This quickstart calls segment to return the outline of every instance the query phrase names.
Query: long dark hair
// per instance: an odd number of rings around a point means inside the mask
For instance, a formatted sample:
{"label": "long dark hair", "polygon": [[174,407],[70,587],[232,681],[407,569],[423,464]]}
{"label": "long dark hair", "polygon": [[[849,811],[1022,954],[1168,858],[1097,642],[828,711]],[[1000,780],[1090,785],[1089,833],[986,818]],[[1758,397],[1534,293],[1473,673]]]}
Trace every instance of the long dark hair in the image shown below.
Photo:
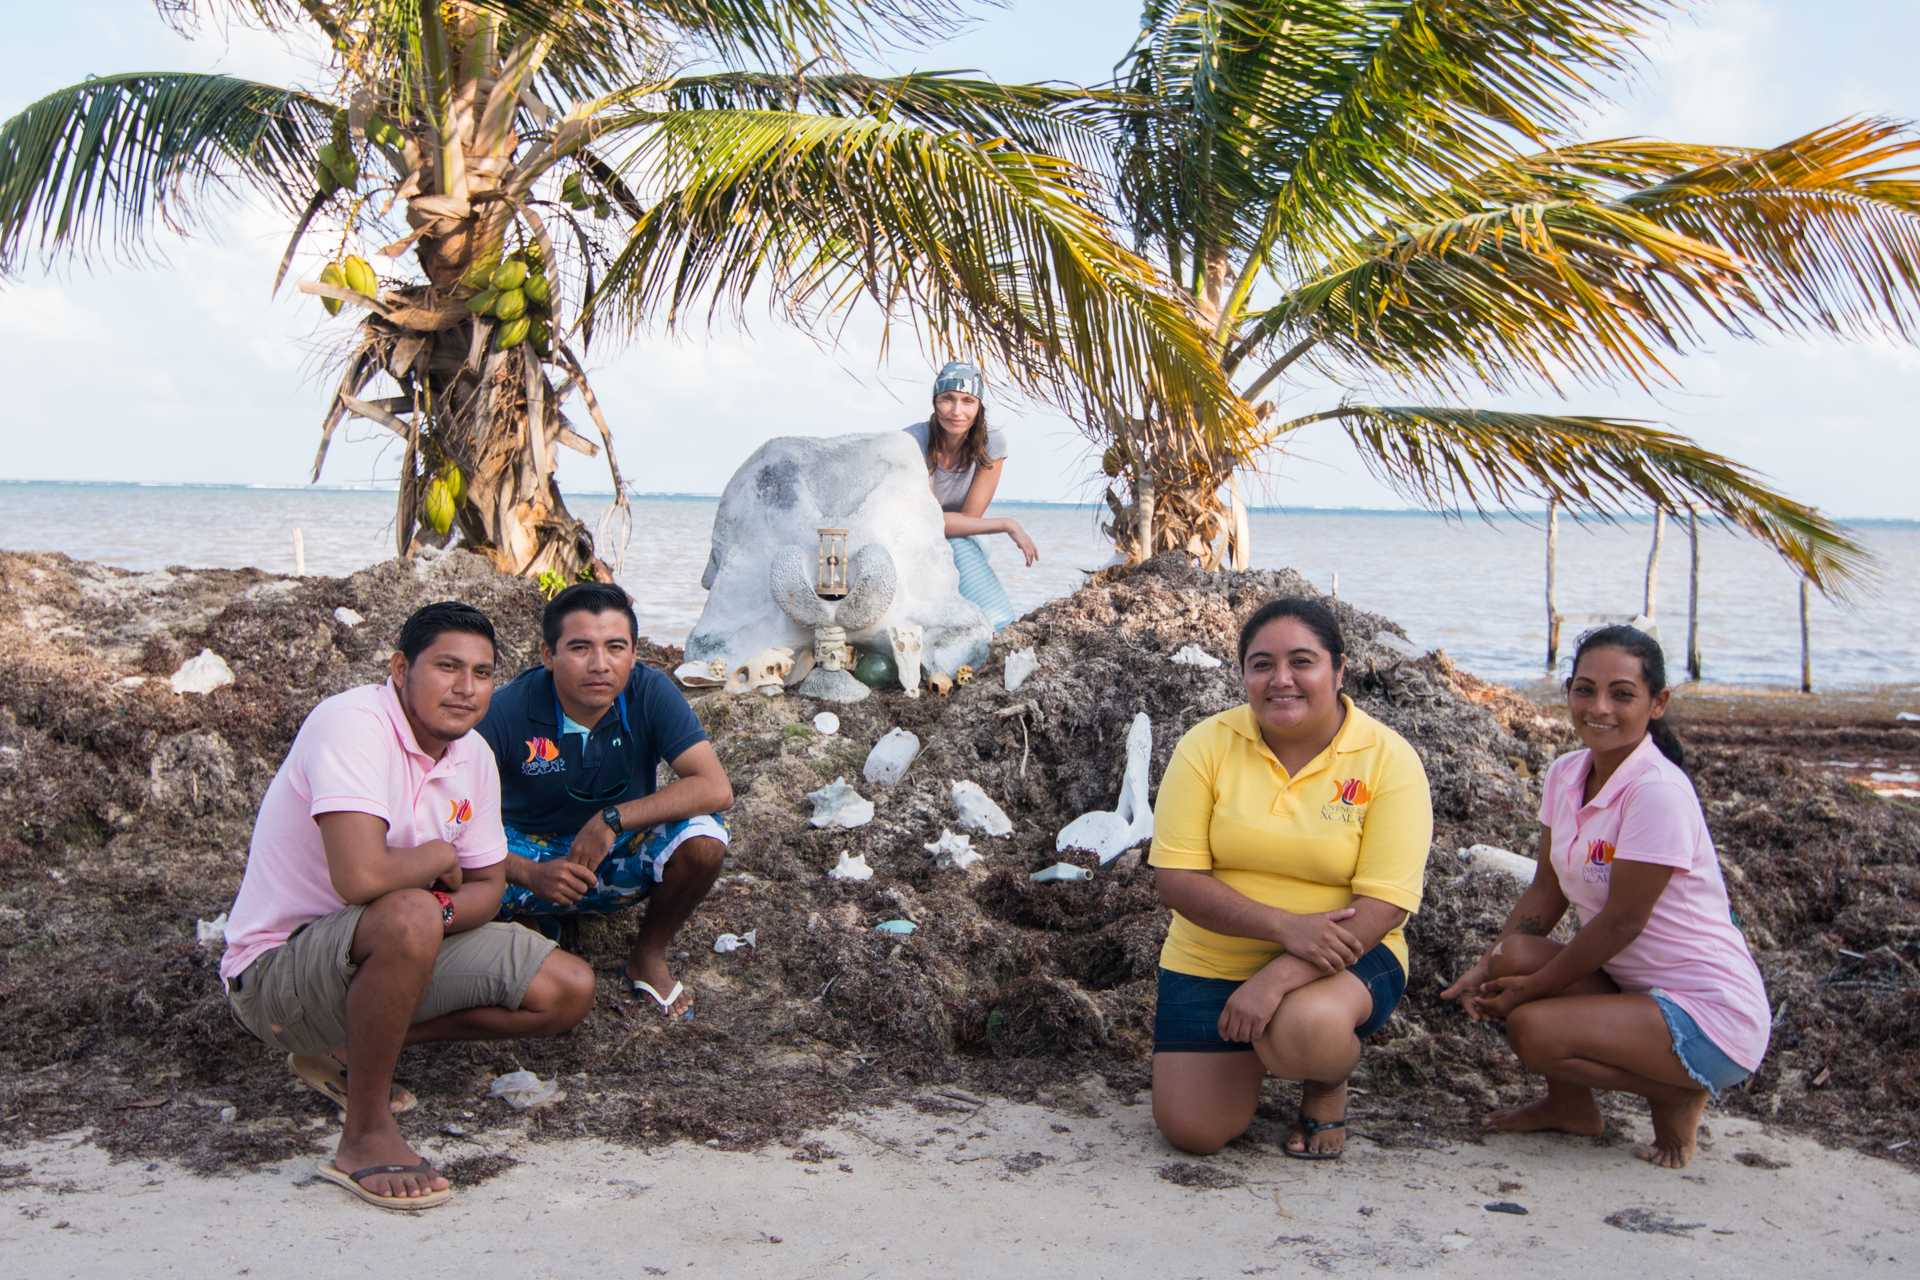
{"label": "long dark hair", "polygon": [[[1579,638],[1569,674],[1562,688],[1569,690],[1580,661],[1591,649],[1613,647],[1639,659],[1650,697],[1656,697],[1668,687],[1663,652],[1658,642],[1646,633],[1630,625],[1616,624],[1590,630]],[[1660,752],[1677,767],[1685,769],[1685,753],[1680,741],[1664,717],[1649,720],[1648,732]]]}
{"label": "long dark hair", "polygon": [[[958,467],[953,470],[960,470],[967,466],[991,466],[993,461],[988,452],[987,406],[981,400],[974,420],[962,442]],[[935,457],[938,443],[942,437],[937,411],[930,413],[927,423],[928,433],[926,455],[927,468],[930,474],[936,469]]]}

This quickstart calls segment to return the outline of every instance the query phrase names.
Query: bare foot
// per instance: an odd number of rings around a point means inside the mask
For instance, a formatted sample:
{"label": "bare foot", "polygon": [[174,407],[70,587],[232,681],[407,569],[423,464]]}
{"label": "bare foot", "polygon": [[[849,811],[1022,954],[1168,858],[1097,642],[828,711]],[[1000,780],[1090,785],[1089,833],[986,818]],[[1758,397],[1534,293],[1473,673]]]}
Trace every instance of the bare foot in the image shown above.
{"label": "bare foot", "polygon": [[[1345,1081],[1332,1086],[1305,1080],[1302,1084],[1300,1114],[1309,1120],[1322,1123],[1343,1121],[1346,1112],[1347,1088]],[[1291,1130],[1285,1142],[1287,1150],[1318,1155],[1339,1155],[1344,1149],[1347,1130],[1343,1127],[1321,1130],[1310,1137],[1296,1124]]]}
{"label": "bare foot", "polygon": [[1485,1117],[1483,1124],[1488,1129],[1507,1133],[1562,1132],[1580,1136],[1600,1137],[1604,1130],[1604,1120],[1590,1091],[1581,1091],[1565,1095],[1553,1093],[1524,1106],[1496,1111]]}
{"label": "bare foot", "polygon": [[1658,1166],[1671,1169],[1685,1168],[1697,1149],[1696,1134],[1708,1102],[1708,1094],[1701,1090],[1690,1094],[1687,1101],[1671,1104],[1650,1103],[1654,1140],[1652,1144],[1636,1148],[1635,1154],[1640,1158]]}
{"label": "bare foot", "polygon": [[[664,997],[672,990],[675,979],[667,964],[665,951],[643,951],[636,948],[629,958],[626,968],[628,979],[646,982]],[[683,991],[666,1012],[669,1017],[680,1018],[693,1006],[694,997],[691,991]]]}
{"label": "bare foot", "polygon": [[[411,1149],[394,1126],[383,1130],[342,1137],[334,1159],[335,1167],[350,1175],[359,1169],[385,1165],[417,1165],[422,1158]],[[367,1190],[377,1195],[412,1198],[450,1187],[448,1180],[434,1171],[371,1174],[362,1183]]]}

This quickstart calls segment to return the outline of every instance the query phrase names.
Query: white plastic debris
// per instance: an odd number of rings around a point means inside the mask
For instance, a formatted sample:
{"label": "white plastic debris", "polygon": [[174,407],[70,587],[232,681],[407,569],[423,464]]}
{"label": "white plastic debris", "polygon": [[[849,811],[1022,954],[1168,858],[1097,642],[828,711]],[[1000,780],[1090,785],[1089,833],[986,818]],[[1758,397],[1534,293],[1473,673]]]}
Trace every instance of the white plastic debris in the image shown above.
{"label": "white plastic debris", "polygon": [[938,867],[950,867],[963,872],[983,860],[984,855],[973,848],[970,837],[943,828],[939,837],[923,846]]}
{"label": "white plastic debris", "polygon": [[729,954],[744,948],[757,948],[757,930],[749,930],[745,935],[737,935],[730,932],[719,935],[713,945],[714,952],[721,954]]}
{"label": "white plastic debris", "polygon": [[850,855],[847,851],[842,851],[835,866],[827,872],[829,878],[845,881],[867,881],[873,878],[874,872],[867,864],[865,855]]}
{"label": "white plastic debris", "polygon": [[814,717],[812,721],[813,726],[817,732],[824,736],[830,736],[838,732],[840,725],[839,717],[831,712],[821,712]]}
{"label": "white plastic debris", "polygon": [[1089,880],[1093,878],[1093,871],[1067,862],[1058,862],[1030,875],[1030,880],[1037,882],[1057,882]]}
{"label": "white plastic debris", "polygon": [[565,1096],[556,1080],[542,1081],[535,1073],[523,1069],[502,1075],[493,1080],[488,1091],[491,1095],[504,1101],[516,1110],[526,1110],[558,1101]]}
{"label": "white plastic debris", "polygon": [[1126,762],[1116,811],[1093,811],[1079,816],[1061,830],[1056,840],[1056,851],[1079,849],[1095,853],[1103,866],[1133,846],[1153,837],[1153,812],[1149,799],[1149,772],[1152,740],[1151,723],[1145,711],[1135,715],[1128,733]]}
{"label": "white plastic debris", "polygon": [[236,1106],[230,1105],[221,1106],[218,1114],[221,1122],[225,1124],[231,1124],[235,1122],[238,1114]]}
{"label": "white plastic debris", "polygon": [[999,805],[988,796],[979,785],[971,781],[962,780],[952,783],[952,800],[960,825],[993,837],[1005,837],[1013,832],[1011,821]]}
{"label": "white plastic debris", "polygon": [[881,923],[875,926],[875,931],[896,936],[908,936],[915,932],[917,928],[915,922],[904,919],[893,919]]}
{"label": "white plastic debris", "polygon": [[1206,669],[1214,669],[1223,666],[1222,660],[1206,652],[1196,645],[1188,644],[1172,655],[1170,659],[1174,664]]}
{"label": "white plastic debris", "polygon": [[1016,691],[1037,669],[1038,663],[1035,651],[1030,648],[1010,652],[1005,660],[1004,683],[1008,692]]}
{"label": "white plastic debris", "polygon": [[119,687],[131,689],[140,687],[147,683],[148,678],[144,676],[131,676],[122,678],[116,682]]}
{"label": "white plastic debris", "polygon": [[1920,713],[1902,711],[1895,716],[1896,721],[1911,722],[1920,722]]}
{"label": "white plastic debris", "polygon": [[921,749],[920,739],[910,731],[897,727],[881,737],[871,750],[863,767],[863,776],[867,781],[876,785],[888,786],[899,782]]}
{"label": "white plastic debris", "polygon": [[1523,885],[1532,884],[1537,863],[1534,859],[1488,844],[1477,844],[1458,850],[1458,856],[1471,867],[1488,870],[1508,877]]}
{"label": "white plastic debris", "polygon": [[171,686],[177,694],[206,694],[216,689],[233,684],[235,680],[234,674],[225,660],[210,650],[203,648],[199,654],[183,663],[170,679]]}
{"label": "white plastic debris", "polygon": [[354,610],[345,606],[339,606],[333,612],[334,618],[343,625],[350,628],[363,624],[365,620],[363,616]]}
{"label": "white plastic debris", "polygon": [[815,806],[810,825],[818,828],[854,829],[865,824],[873,818],[875,810],[872,802],[860,796],[842,777],[830,784],[807,794],[807,799]]}
{"label": "white plastic debris", "polygon": [[1395,654],[1404,659],[1417,658],[1421,652],[1420,648],[1412,642],[1392,632],[1381,630],[1373,636],[1372,641],[1375,646]]}
{"label": "white plastic debris", "polygon": [[203,946],[212,945],[219,946],[225,943],[228,914],[223,912],[212,920],[198,919],[195,926],[196,942]]}

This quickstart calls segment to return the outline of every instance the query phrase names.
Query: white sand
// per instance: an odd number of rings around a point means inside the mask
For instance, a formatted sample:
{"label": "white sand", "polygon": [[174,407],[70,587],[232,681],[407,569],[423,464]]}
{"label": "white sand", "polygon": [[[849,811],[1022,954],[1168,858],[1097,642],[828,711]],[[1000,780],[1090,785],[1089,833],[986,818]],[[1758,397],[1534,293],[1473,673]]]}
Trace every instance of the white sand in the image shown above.
{"label": "white sand", "polygon": [[[78,1135],[31,1145],[6,1157],[32,1173],[0,1184],[0,1272],[10,1277],[442,1276],[590,1280],[649,1276],[1136,1276],[1160,1278],[1418,1272],[1433,1276],[1854,1276],[1920,1274],[1920,1177],[1894,1165],[1777,1134],[1749,1121],[1714,1118],[1711,1143],[1684,1174],[1654,1169],[1633,1158],[1628,1147],[1545,1137],[1503,1138],[1430,1150],[1384,1149],[1357,1135],[1341,1163],[1297,1163],[1266,1149],[1232,1150],[1205,1163],[1246,1182],[1210,1191],[1165,1182],[1158,1171],[1183,1159],[1155,1136],[1147,1109],[1105,1100],[1097,1117],[992,1100],[971,1113],[924,1114],[906,1106],[852,1119],[814,1136],[837,1155],[809,1164],[780,1146],[748,1155],[684,1145],[644,1152],[585,1141],[508,1144],[519,1165],[418,1217],[378,1212],[310,1176],[311,1160],[256,1173],[200,1179],[163,1164],[111,1163]],[[444,1136],[426,1145],[441,1159],[502,1148],[496,1134],[479,1144]],[[1623,1209],[1670,1221],[1672,1234],[1625,1230],[1604,1221]],[[1787,1164],[1774,1171],[1737,1163],[1745,1151]],[[1526,1217],[1485,1211],[1496,1200],[1525,1205]]]}

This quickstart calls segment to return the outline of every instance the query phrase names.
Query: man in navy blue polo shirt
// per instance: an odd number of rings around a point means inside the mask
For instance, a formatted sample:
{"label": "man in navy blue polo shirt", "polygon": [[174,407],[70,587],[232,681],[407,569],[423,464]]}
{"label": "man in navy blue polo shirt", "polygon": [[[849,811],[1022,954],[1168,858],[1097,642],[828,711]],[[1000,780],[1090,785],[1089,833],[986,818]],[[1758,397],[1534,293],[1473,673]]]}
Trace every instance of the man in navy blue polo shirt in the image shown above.
{"label": "man in navy blue polo shirt", "polygon": [[[647,899],[624,975],[632,995],[649,997],[670,1019],[691,1019],[694,996],[669,972],[668,946],[717,879],[729,838],[721,813],[732,804],[732,786],[705,731],[670,678],[636,660],[637,622],[628,594],[612,584],[582,583],[563,590],[544,608],[540,662],[497,691],[478,731],[491,747],[499,767],[508,852],[501,918],[526,922],[554,934],[586,915],[611,915]],[[656,790],[657,765],[665,760],[675,779]]]}

